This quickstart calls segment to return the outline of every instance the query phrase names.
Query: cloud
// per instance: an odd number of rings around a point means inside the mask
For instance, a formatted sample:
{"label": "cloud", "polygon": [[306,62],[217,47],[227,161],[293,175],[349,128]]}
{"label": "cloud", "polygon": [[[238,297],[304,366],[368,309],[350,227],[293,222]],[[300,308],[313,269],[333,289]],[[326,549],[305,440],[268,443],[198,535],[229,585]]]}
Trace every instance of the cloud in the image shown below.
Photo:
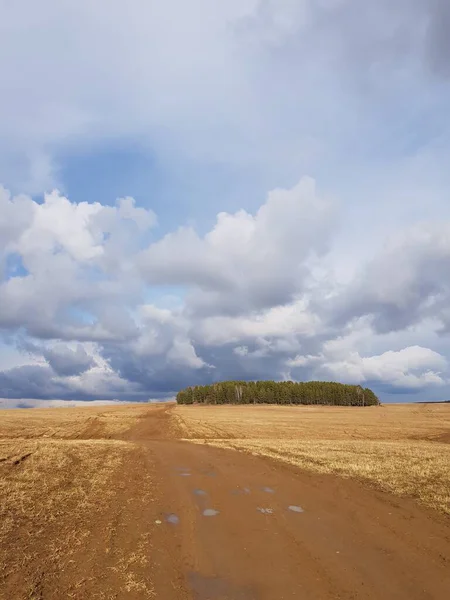
{"label": "cloud", "polygon": [[[346,282],[340,282],[333,269],[335,207],[318,193],[313,180],[305,177],[290,190],[276,189],[255,212],[219,213],[213,227],[202,235],[193,227],[178,229],[154,241],[156,218],[152,211],[138,207],[132,198],[119,199],[115,206],[83,202],[75,203],[55,190],[40,202],[25,196],[10,196],[5,190],[0,197],[8,222],[0,221],[0,244],[4,268],[0,288],[0,323],[5,351],[9,344],[14,360],[6,360],[0,375],[2,394],[11,398],[104,399],[142,400],[172,397],[180,387],[228,378],[331,379],[374,385],[376,389],[410,393],[448,386],[448,347],[441,341],[440,351],[431,347],[438,342],[424,331],[435,331],[444,339],[448,330],[450,232],[448,222],[422,224],[399,231]],[[174,285],[178,295],[178,303],[167,302]]]}
{"label": "cloud", "polygon": [[156,223],[152,211],[137,208],[131,198],[119,199],[115,207],[86,202],[74,203],[55,191],[46,195],[41,204],[28,197],[9,197],[4,194],[0,198],[6,207],[9,226],[1,236],[4,262],[11,255],[19,257],[23,272],[12,278],[6,272],[0,284],[0,326],[6,329],[23,328],[30,334],[40,338],[53,338],[86,340],[105,339],[135,335],[135,330],[125,300],[136,296],[141,283],[134,275],[133,256],[140,248],[135,246],[136,240]]}
{"label": "cloud", "polygon": [[248,339],[281,337],[286,340],[290,336],[301,336],[306,338],[311,337],[320,333],[322,325],[320,317],[311,310],[306,299],[302,298],[289,303],[259,311],[255,311],[248,315],[243,314],[236,316],[216,316],[203,318],[200,323],[198,333],[204,342],[211,345],[237,341],[241,339]]}
{"label": "cloud", "polygon": [[2,395],[9,397],[16,398],[32,397],[41,399],[48,398],[56,398],[64,395],[64,387],[56,382],[53,378],[53,372],[49,367],[35,366],[28,366],[16,367],[0,373],[0,386],[2,390]]}
{"label": "cloud", "polygon": [[[114,208],[88,202],[74,203],[56,191],[46,195],[42,204],[27,198],[8,197],[11,221],[20,223],[3,247],[6,261],[13,255],[22,268],[5,274],[0,286],[0,325],[11,337],[11,344],[24,353],[24,363],[1,372],[3,387],[14,397],[98,398],[113,397],[141,399],[161,395],[172,396],[180,387],[237,373],[249,377],[267,372],[271,363],[276,378],[286,354],[298,348],[298,336],[312,337],[321,325],[309,310],[307,300],[299,297],[313,284],[312,269],[327,249],[332,211],[329,202],[318,196],[312,179],[304,179],[291,190],[273,190],[255,215],[242,211],[235,214],[220,213],[212,230],[201,238],[194,229],[190,231],[200,250],[188,246],[178,230],[143,249],[156,219],[151,211],[138,208],[131,198],[119,200]],[[187,289],[186,301],[175,308],[160,307],[144,300],[150,291],[173,284]],[[248,365],[239,363],[231,345],[248,343]],[[24,222],[21,202],[29,213]],[[273,359],[273,353],[281,355],[278,362]]]}
{"label": "cloud", "polygon": [[432,15],[429,21],[427,38],[428,44],[428,55],[432,68],[439,74],[445,77],[450,76],[450,42],[448,36],[448,30],[450,26],[450,8],[447,0],[433,0],[430,4]]}
{"label": "cloud", "polygon": [[[64,400],[58,399],[48,400],[44,400],[32,398],[26,398],[18,400],[13,398],[0,398],[0,409],[23,408],[69,408],[86,405],[86,400]],[[122,401],[108,399],[108,400],[89,400],[89,406],[99,406],[115,404],[126,404],[126,401]]]}
{"label": "cloud", "polygon": [[42,354],[52,368],[55,373],[61,376],[70,376],[79,375],[92,367],[96,364],[94,358],[88,354],[81,344],[76,344],[75,349],[72,349],[66,345],[62,344],[55,344],[52,348],[43,350]]}
{"label": "cloud", "polygon": [[447,309],[450,298],[450,281],[448,275],[448,267],[450,263],[450,224],[444,223],[422,224],[398,233],[385,247],[383,251],[362,268],[349,286],[329,300],[329,308],[337,322],[342,323],[364,315],[371,315],[376,331],[385,332],[404,329],[419,322],[428,317],[432,317],[440,321],[442,329],[446,331],[450,325],[450,314]]}
{"label": "cloud", "polygon": [[75,370],[57,373],[51,366],[31,365],[21,366],[0,372],[0,386],[5,397],[19,399],[25,398],[44,399],[79,400],[108,399],[120,399],[140,401],[146,401],[149,396],[140,385],[123,379],[109,367],[104,360],[102,365],[98,365],[74,375]]}
{"label": "cloud", "polygon": [[359,331],[352,330],[346,335],[328,340],[322,344],[320,352],[316,354],[298,354],[294,357],[286,360],[291,374],[306,370],[319,379],[331,379],[355,384],[362,383],[378,386],[393,393],[405,391],[410,392],[436,386],[444,386],[448,381],[448,362],[445,357],[429,348],[422,347],[417,345],[405,347],[398,350],[389,350],[379,354],[362,353],[362,337],[374,334],[369,329]]}
{"label": "cloud", "polygon": [[450,147],[448,1],[380,0],[369,5],[356,0],[303,1],[283,0],[168,0],[163,3],[132,0],[128,10],[117,0],[90,2],[1,2],[0,65],[4,93],[0,100],[0,179],[12,192],[0,187],[0,383],[10,396],[83,399],[170,397],[182,386],[227,378],[345,377],[373,383],[381,390],[420,390],[424,397],[449,391],[447,368],[433,353],[448,360],[450,219],[448,159]]}
{"label": "cloud", "polygon": [[[220,213],[210,231],[200,235],[193,227],[176,230],[152,241],[157,217],[149,210],[140,209],[131,198],[121,199],[113,206],[73,202],[57,192],[46,195],[41,204],[28,197],[1,196],[12,226],[5,226],[0,239],[5,267],[0,287],[0,322],[3,334],[0,371],[1,394],[12,398],[101,399],[141,400],[172,397],[181,387],[229,378],[330,379],[373,385],[376,389],[410,393],[448,386],[448,351],[445,343],[448,296],[449,229],[446,223],[422,225],[400,231],[346,283],[339,282],[333,270],[332,224],[337,222],[333,206],[318,194],[312,179],[303,179],[293,189],[272,191],[256,213]],[[172,286],[183,291],[175,304],[170,301]],[[19,268],[9,269],[12,256]],[[441,337],[430,337],[426,331],[436,331]]]}
{"label": "cloud", "polygon": [[[240,17],[254,2],[223,2],[213,7],[203,0],[196,0],[187,8],[183,2],[171,0],[163,5],[133,0],[131,10],[124,12],[121,2],[99,2],[94,10],[88,1],[81,0],[75,10],[63,2],[56,8],[46,0],[38,11],[31,1],[20,11],[12,5],[3,6],[0,56],[9,55],[0,64],[10,95],[2,101],[10,119],[3,119],[0,124],[9,148],[0,161],[0,169],[14,175],[14,183],[33,194],[47,185],[52,174],[57,172],[52,160],[61,147],[75,147],[122,136],[158,140],[161,154],[165,145],[178,146],[187,138],[192,142],[192,154],[205,153],[204,143],[207,128],[218,128],[213,119],[202,126],[201,114],[213,103],[225,112],[234,131],[242,117],[233,118],[230,103],[236,105],[238,88],[242,106],[245,86],[244,71],[238,68],[228,22]],[[34,64],[31,69],[27,54],[18,39],[26,39],[27,49],[33,48]],[[26,96],[22,87],[23,80],[28,82]],[[196,137],[191,124],[195,120]],[[206,82],[213,76],[212,86]],[[173,99],[184,97],[183,103]],[[64,49],[55,53],[55,46]],[[59,90],[55,94],[55,81]]]}
{"label": "cloud", "polygon": [[[400,93],[420,92],[430,66],[437,73],[446,75],[446,25],[449,16],[445,1],[398,0],[394,5],[386,0],[373,3],[369,9],[356,0],[325,2],[293,2],[289,0],[224,0],[220,2],[168,0],[163,4],[134,0],[127,12],[119,0],[98,1],[94,10],[90,1],[80,0],[75,10],[69,3],[35,2],[28,0],[19,5],[3,1],[0,35],[0,67],[7,94],[2,96],[0,160],[0,178],[15,188],[34,194],[59,184],[61,156],[66,152],[92,148],[118,139],[137,140],[165,162],[167,158],[265,169],[290,177],[318,154],[338,157],[349,148],[343,129],[353,142],[361,132],[361,119],[367,111],[372,123],[387,116],[378,114],[377,98],[397,99]],[[369,102],[363,107],[351,97],[356,88]],[[358,140],[369,150],[371,141]]]}
{"label": "cloud", "polygon": [[278,189],[270,192],[267,199],[254,216],[242,210],[234,214],[220,213],[213,229],[202,238],[191,228],[183,228],[174,233],[167,234],[162,240],[150,246],[140,257],[141,269],[148,282],[152,284],[185,285],[191,289],[187,304],[194,312],[242,314],[246,311],[259,310],[285,304],[307,287],[310,274],[308,263],[326,252],[331,232],[332,206],[316,192],[314,179],[304,178],[291,190]]}
{"label": "cloud", "polygon": [[11,243],[15,241],[21,234],[31,223],[35,206],[31,199],[26,196],[21,196],[11,197],[11,194],[4,187],[0,186],[0,258],[4,258],[4,254],[8,249]]}
{"label": "cloud", "polygon": [[443,386],[447,381],[442,376],[442,372],[447,370],[447,362],[444,357],[430,349],[417,346],[413,346],[397,351],[387,351],[380,355],[362,357],[356,352],[351,353],[342,360],[335,360],[331,362],[324,361],[321,368],[335,378],[344,380],[350,383],[372,382],[381,382],[385,385],[410,391],[416,389],[422,389],[428,386]]}

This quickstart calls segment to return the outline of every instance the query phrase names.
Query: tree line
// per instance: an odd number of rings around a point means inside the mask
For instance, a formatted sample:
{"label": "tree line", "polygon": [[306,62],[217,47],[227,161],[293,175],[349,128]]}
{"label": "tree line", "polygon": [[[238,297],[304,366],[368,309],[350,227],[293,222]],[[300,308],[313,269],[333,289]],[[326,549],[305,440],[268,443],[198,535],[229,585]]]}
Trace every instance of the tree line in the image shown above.
{"label": "tree line", "polygon": [[208,385],[188,387],[177,393],[176,400],[178,404],[269,404],[292,405],[296,404],[309,405],[354,406],[367,406],[380,404],[378,397],[368,388],[364,388],[359,385],[350,385],[333,382],[314,381],[306,382],[299,382],[285,381],[281,382],[269,381],[226,381]]}

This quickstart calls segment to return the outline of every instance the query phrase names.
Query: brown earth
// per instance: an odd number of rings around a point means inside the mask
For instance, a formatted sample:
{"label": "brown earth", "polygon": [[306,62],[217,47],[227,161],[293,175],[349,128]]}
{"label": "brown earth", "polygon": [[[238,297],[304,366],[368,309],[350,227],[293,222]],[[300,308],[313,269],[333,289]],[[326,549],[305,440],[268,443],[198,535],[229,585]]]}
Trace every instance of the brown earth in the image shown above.
{"label": "brown earth", "polygon": [[[24,520],[8,531],[0,589],[1,600],[32,599],[132,599],[190,600],[375,599],[448,599],[450,587],[450,519],[407,499],[375,491],[353,480],[304,472],[295,467],[263,457],[181,441],[167,406],[149,409],[128,430],[115,433],[116,441],[61,441],[72,460],[63,468],[67,469],[84,458],[73,444],[86,444],[97,466],[107,458],[97,452],[106,448],[124,449],[122,464],[113,470],[108,485],[114,492],[103,497],[97,494],[98,511],[90,505],[83,514],[85,533],[82,539],[63,547],[67,531],[76,524],[79,495],[70,512],[64,511],[40,529]],[[36,460],[40,448],[23,446],[22,455],[8,455],[0,465],[6,479]],[[203,516],[204,509],[220,511],[212,516]],[[301,507],[303,512],[289,511],[289,506]]]}
{"label": "brown earth", "polygon": [[418,404],[389,405],[360,408],[332,406],[282,406],[216,405],[178,406],[173,410],[172,415],[184,437],[192,442],[233,449],[275,459],[301,469],[323,474],[331,474],[357,479],[377,489],[405,497],[411,497],[425,505],[450,515],[450,446],[447,439],[450,434],[450,404]]}

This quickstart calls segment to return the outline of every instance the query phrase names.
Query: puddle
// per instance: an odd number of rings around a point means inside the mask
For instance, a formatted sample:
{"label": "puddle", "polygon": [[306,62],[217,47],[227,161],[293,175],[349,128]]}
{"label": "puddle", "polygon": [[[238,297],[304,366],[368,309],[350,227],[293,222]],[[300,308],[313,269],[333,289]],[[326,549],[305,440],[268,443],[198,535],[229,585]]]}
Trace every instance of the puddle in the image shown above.
{"label": "puddle", "polygon": [[220,511],[213,509],[205,509],[202,514],[203,514],[203,516],[209,517],[218,515]]}
{"label": "puddle", "polygon": [[191,476],[190,468],[184,467],[177,467],[175,470],[179,476],[185,476],[183,477]]}
{"label": "puddle", "polygon": [[204,475],[210,477],[215,477],[216,475],[216,473],[211,469],[202,469],[200,472]]}
{"label": "puddle", "polygon": [[209,577],[196,573],[190,573],[188,579],[193,595],[194,600],[223,600],[227,599],[240,600],[256,600],[258,596],[252,588],[248,587],[239,587],[224,579],[216,577]]}
{"label": "puddle", "polygon": [[232,496],[233,495],[237,495],[250,494],[250,489],[246,487],[242,488],[236,488],[231,491]]}
{"label": "puddle", "polygon": [[204,490],[200,489],[197,489],[193,490],[193,493],[198,496],[206,496],[207,494]]}
{"label": "puddle", "polygon": [[273,514],[273,509],[271,508],[266,508],[258,507],[257,510],[263,514]]}
{"label": "puddle", "polygon": [[267,487],[263,487],[260,489],[264,492],[269,493],[275,493],[275,490],[270,487],[265,486]]}
{"label": "puddle", "polygon": [[290,505],[287,509],[293,512],[299,513],[303,513],[304,511],[300,506],[292,505]]}
{"label": "puddle", "polygon": [[165,515],[165,521],[168,523],[176,525],[179,524],[179,518],[176,514],[173,513]]}

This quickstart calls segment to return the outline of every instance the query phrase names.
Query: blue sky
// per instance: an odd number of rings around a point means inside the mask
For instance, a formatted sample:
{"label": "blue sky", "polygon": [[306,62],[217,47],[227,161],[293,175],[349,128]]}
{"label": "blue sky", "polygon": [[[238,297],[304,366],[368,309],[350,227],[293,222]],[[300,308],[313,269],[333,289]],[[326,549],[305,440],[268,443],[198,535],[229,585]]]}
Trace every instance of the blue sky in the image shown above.
{"label": "blue sky", "polygon": [[385,401],[449,399],[450,203],[449,145],[450,10],[445,0],[362,3],[352,0],[169,0],[163,3],[142,0],[98,2],[64,0],[60,3],[0,0],[0,252],[0,394],[9,406],[19,401],[167,398],[186,385],[229,378],[332,379],[372,386]]}

